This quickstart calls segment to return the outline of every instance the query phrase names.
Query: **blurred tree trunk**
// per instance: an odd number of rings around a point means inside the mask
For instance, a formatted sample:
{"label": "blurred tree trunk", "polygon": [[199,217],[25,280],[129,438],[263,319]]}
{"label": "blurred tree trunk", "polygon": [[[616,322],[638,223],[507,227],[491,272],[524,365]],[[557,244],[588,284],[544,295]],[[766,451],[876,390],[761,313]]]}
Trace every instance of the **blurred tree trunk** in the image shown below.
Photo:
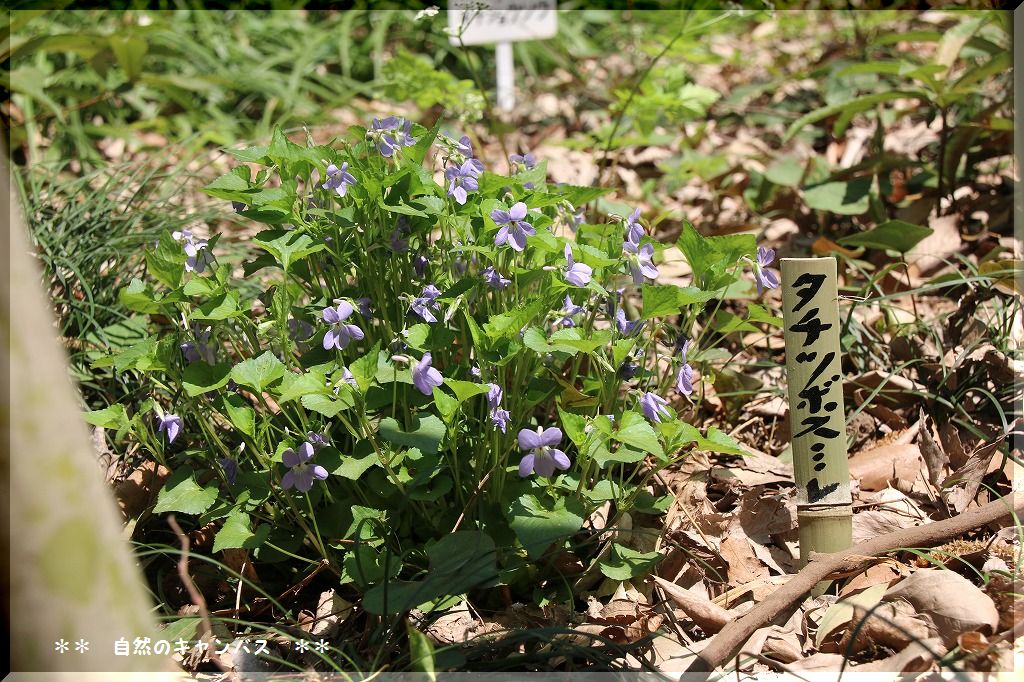
{"label": "blurred tree trunk", "polygon": [[[2,195],[9,198],[9,274],[0,278],[0,350],[7,359],[9,390],[0,397],[0,423],[9,436],[10,451],[0,454],[5,460],[3,470],[10,494],[7,520],[2,525],[8,558],[11,670],[25,672],[74,671],[172,671],[170,659],[156,656],[114,656],[114,640],[153,637],[157,630],[151,612],[152,605],[127,541],[111,494],[102,478],[55,328],[52,310],[39,284],[41,276],[31,254],[26,226],[4,155]],[[56,650],[61,639],[69,644],[66,654]],[[88,643],[88,652],[75,650],[80,639]]]}

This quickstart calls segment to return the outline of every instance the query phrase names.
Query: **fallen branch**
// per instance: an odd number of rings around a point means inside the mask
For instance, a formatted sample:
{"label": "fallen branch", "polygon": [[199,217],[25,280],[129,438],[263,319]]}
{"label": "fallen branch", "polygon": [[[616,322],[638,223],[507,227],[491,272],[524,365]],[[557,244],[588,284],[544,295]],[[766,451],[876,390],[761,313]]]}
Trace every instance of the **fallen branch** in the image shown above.
{"label": "fallen branch", "polygon": [[937,546],[973,529],[1007,518],[1013,512],[1019,517],[1024,515],[1024,495],[1017,494],[1004,497],[955,517],[917,527],[902,529],[858,544],[841,552],[814,556],[805,567],[781,588],[744,615],[726,624],[723,628],[697,656],[686,672],[691,673],[710,673],[737,655],[744,644],[756,630],[791,614],[792,610],[813,587],[833,573],[849,571],[856,564],[867,566],[874,561],[873,557],[901,548]]}

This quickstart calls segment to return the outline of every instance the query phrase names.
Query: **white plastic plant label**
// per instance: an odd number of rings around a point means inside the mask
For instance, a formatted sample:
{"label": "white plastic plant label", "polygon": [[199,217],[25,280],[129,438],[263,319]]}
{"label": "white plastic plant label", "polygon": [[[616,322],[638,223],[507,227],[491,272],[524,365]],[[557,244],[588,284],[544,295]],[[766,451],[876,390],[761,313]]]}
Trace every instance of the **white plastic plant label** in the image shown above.
{"label": "white plastic plant label", "polygon": [[556,0],[456,0],[448,5],[448,30],[452,44],[476,45],[547,39],[557,35],[557,21]]}

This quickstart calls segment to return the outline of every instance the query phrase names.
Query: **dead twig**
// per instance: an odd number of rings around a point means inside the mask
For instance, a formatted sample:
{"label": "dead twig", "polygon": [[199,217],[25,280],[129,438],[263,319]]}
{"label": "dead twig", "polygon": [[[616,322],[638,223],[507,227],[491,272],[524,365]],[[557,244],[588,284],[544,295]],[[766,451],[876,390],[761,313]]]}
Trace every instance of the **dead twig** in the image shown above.
{"label": "dead twig", "polygon": [[[1011,494],[955,517],[921,526],[899,530],[861,543],[841,552],[823,555],[813,560],[781,588],[744,615],[728,623],[697,656],[686,672],[691,673],[710,673],[737,655],[744,644],[756,630],[792,613],[793,609],[812,588],[831,574],[850,570],[855,563],[870,564],[874,556],[905,547],[928,547],[942,544],[966,532],[1010,517],[1011,513],[1019,517],[1024,514],[1024,494]],[[857,555],[860,561],[854,560],[853,555]]]}

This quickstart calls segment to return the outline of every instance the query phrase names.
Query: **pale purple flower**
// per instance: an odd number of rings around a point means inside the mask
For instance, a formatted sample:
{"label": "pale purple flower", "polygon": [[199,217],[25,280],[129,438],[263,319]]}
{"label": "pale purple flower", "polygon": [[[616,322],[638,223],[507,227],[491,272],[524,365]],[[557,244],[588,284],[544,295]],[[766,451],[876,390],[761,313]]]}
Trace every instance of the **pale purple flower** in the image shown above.
{"label": "pale purple flower", "polygon": [[492,211],[491,216],[495,223],[501,226],[495,238],[495,245],[501,245],[507,243],[516,251],[521,252],[525,250],[527,240],[527,236],[534,236],[536,232],[532,225],[524,220],[527,213],[527,205],[522,202],[517,202],[507,211],[496,209]]}
{"label": "pale purple flower", "polygon": [[425,395],[431,395],[433,387],[442,385],[443,381],[443,377],[437,369],[432,367],[432,356],[430,352],[425,352],[420,361],[414,364],[412,368],[412,377],[414,385],[419,391]]}
{"label": "pale purple flower", "polygon": [[237,201],[231,201],[233,210],[237,213],[241,213],[247,209],[247,207],[245,203]]}
{"label": "pale purple flower", "polygon": [[681,393],[688,396],[693,392],[693,386],[694,370],[687,362],[687,356],[690,340],[680,335],[682,343],[677,345],[680,351],[682,364],[677,374],[676,385],[677,390]]}
{"label": "pale purple flower", "polygon": [[465,161],[461,166],[449,166],[445,171],[445,176],[450,184],[446,195],[454,197],[455,201],[461,205],[466,203],[468,196],[468,192],[474,192],[478,190],[479,186],[477,179],[479,172],[473,159]]}
{"label": "pale purple flower", "polygon": [[348,162],[344,162],[340,168],[333,164],[328,165],[326,173],[327,175],[327,180],[322,186],[323,189],[331,189],[335,190],[339,197],[345,197],[348,187],[356,184],[356,179],[348,171]]}
{"label": "pale purple flower", "polygon": [[780,283],[778,276],[773,270],[767,268],[775,261],[775,250],[770,248],[762,247],[758,247],[757,254],[757,259],[753,269],[755,281],[757,285],[759,296],[766,289],[773,289],[778,287]]}
{"label": "pale purple flower", "polygon": [[652,262],[654,247],[649,243],[640,246],[629,240],[623,242],[623,254],[632,275],[634,284],[639,285],[643,283],[645,277],[649,279],[657,279],[658,271]]}
{"label": "pale purple flower", "polygon": [[509,156],[509,161],[515,172],[518,172],[522,170],[529,170],[535,168],[537,164],[535,156],[531,153],[527,152],[525,155],[513,154]]}
{"label": "pale purple flower", "polygon": [[627,320],[625,312],[621,307],[616,310],[616,326],[619,332],[625,336],[631,336],[640,332],[646,324],[641,320]]}
{"label": "pale purple flower", "polygon": [[364,333],[357,325],[345,323],[345,320],[355,311],[349,302],[342,300],[337,302],[337,307],[326,307],[322,313],[323,321],[332,326],[325,335],[323,341],[323,346],[327,351],[332,348],[343,349],[353,340],[360,340],[364,338]]}
{"label": "pale purple flower", "polygon": [[566,295],[563,309],[559,312],[563,316],[560,322],[561,326],[566,327],[574,327],[575,323],[572,317],[585,312],[585,306],[578,306],[573,303],[569,295]]}
{"label": "pale purple flower", "polygon": [[627,240],[638,246],[645,233],[644,228],[638,221],[641,213],[639,208],[636,208],[626,221],[627,236]]}
{"label": "pale purple flower", "polygon": [[502,276],[493,266],[489,266],[482,273],[485,283],[492,288],[501,290],[505,288],[511,284],[511,280]]}
{"label": "pale purple flower", "polygon": [[214,258],[208,247],[208,240],[192,238],[183,242],[183,248],[187,256],[184,267],[186,272],[193,272],[200,274],[204,272],[206,268],[214,262]]}
{"label": "pale purple flower", "polygon": [[368,297],[362,297],[355,299],[356,307],[361,316],[368,318],[372,317],[371,299]]}
{"label": "pale purple flower", "polygon": [[329,442],[324,435],[313,431],[307,431],[307,442],[317,450],[322,447],[329,445]]}
{"label": "pale purple flower", "polygon": [[386,158],[390,158],[403,147],[413,146],[416,142],[411,136],[411,121],[405,120],[391,116],[383,119],[374,119],[371,128],[367,134],[374,141],[379,153]]}
{"label": "pale purple flower", "polygon": [[422,319],[428,322],[432,323],[438,320],[431,311],[431,308],[437,310],[439,306],[436,300],[442,293],[432,283],[424,287],[419,297],[414,298],[410,307],[410,311],[416,313]]}
{"label": "pale purple flower", "polygon": [[352,386],[358,386],[358,384],[354,377],[354,376],[348,367],[343,367],[341,382],[348,384]]}
{"label": "pale purple flower", "polygon": [[507,427],[510,421],[510,413],[506,410],[499,408],[491,409],[490,416],[492,424],[495,428],[500,430],[503,434],[507,432]]}
{"label": "pale purple flower", "polygon": [[475,378],[478,379],[483,375],[479,366],[473,365],[470,369],[470,375]]}
{"label": "pale purple flower", "polygon": [[688,364],[683,364],[678,371],[676,382],[676,387],[679,392],[688,396],[693,392],[693,385],[694,369]]}
{"label": "pale purple flower", "polygon": [[158,417],[158,432],[165,433],[169,444],[173,442],[180,433],[183,426],[183,421],[181,417],[170,413]]}
{"label": "pale purple flower", "polygon": [[503,391],[497,384],[491,383],[487,385],[490,387],[487,394],[488,406],[492,409],[499,407],[503,396]]}
{"label": "pale purple flower", "polygon": [[592,269],[588,266],[584,264],[575,262],[573,258],[571,246],[567,243],[564,248],[564,253],[568,267],[563,273],[566,280],[571,284],[578,287],[586,286],[590,282],[592,274]]}
{"label": "pale purple flower", "polygon": [[639,400],[640,405],[643,412],[646,417],[653,422],[661,422],[662,415],[671,418],[673,414],[666,407],[668,401],[655,393],[649,392],[645,392]]}
{"label": "pale purple flower", "polygon": [[467,135],[463,135],[458,142],[454,143],[454,147],[457,153],[463,157],[463,161],[469,164],[475,170],[474,177],[484,171],[484,164],[479,159],[475,159],[470,139]]}
{"label": "pale purple flower", "polygon": [[304,493],[311,489],[315,480],[325,480],[328,476],[328,471],[323,467],[310,462],[315,454],[313,445],[305,441],[296,451],[290,448],[282,452],[282,463],[290,469],[282,476],[281,487],[286,490],[293,487],[297,490]]}
{"label": "pale purple flower", "polygon": [[555,426],[545,429],[538,427],[536,431],[522,429],[518,435],[518,442],[521,449],[531,451],[522,457],[519,466],[519,476],[524,478],[535,472],[541,476],[550,477],[554,475],[556,469],[561,470],[567,470],[570,466],[570,460],[564,452],[556,448],[563,436],[561,430]]}

